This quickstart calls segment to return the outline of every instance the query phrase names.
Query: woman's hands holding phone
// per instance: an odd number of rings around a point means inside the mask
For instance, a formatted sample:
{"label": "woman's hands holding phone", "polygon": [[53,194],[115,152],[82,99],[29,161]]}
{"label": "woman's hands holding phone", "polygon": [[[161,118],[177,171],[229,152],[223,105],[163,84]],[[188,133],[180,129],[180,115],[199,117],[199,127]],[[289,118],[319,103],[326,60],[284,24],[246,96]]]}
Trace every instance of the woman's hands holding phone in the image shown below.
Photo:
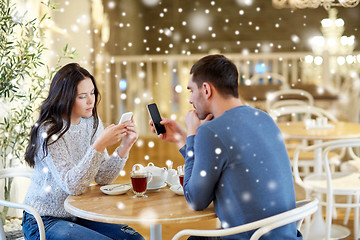
{"label": "woman's hands holding phone", "polygon": [[100,134],[94,143],[93,146],[94,149],[100,152],[104,152],[105,148],[114,144],[118,142],[125,136],[127,131],[126,127],[129,123],[130,122],[121,124],[118,125],[112,124],[104,129]]}
{"label": "woman's hands holding phone", "polygon": [[92,147],[96,150],[100,152],[104,152],[105,148],[109,146],[114,145],[122,139],[122,141],[118,149],[119,156],[123,158],[127,156],[132,146],[138,138],[138,132],[135,123],[132,118],[131,120],[117,125],[112,124],[104,129],[96,140]]}
{"label": "woman's hands holding phone", "polygon": [[128,156],[130,150],[133,145],[138,138],[139,134],[135,124],[134,123],[133,119],[130,120],[132,121],[128,121],[122,124],[126,124],[126,130],[125,135],[122,139],[122,141],[118,149],[118,155],[122,158]]}

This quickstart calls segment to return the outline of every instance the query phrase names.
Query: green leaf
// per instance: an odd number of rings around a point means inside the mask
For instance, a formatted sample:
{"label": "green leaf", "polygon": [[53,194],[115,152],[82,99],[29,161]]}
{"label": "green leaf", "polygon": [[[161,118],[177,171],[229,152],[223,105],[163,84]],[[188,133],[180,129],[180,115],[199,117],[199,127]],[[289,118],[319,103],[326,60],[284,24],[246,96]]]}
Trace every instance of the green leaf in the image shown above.
{"label": "green leaf", "polygon": [[[39,109],[39,105],[45,97],[48,86],[45,82],[45,79],[52,79],[54,72],[50,69],[60,69],[59,63],[54,66],[47,66],[41,59],[47,49],[44,45],[45,40],[45,35],[39,28],[39,23],[51,17],[45,14],[39,18],[28,21],[24,20],[20,22],[13,21],[12,17],[16,11],[16,5],[9,0],[0,0],[0,96],[0,100],[10,106],[14,106],[10,111],[9,115],[0,121],[0,154],[6,156],[10,153],[18,158],[23,157],[26,148],[31,127],[35,123],[34,114]],[[60,55],[59,59],[66,58],[72,58],[76,55],[76,51],[71,51],[67,43]],[[2,165],[6,167],[11,167],[13,160],[2,157],[0,159]],[[55,10],[56,6],[49,1],[42,3]],[[46,74],[39,71],[40,68],[45,68]],[[19,127],[20,131],[14,130]],[[18,86],[22,82],[26,83]],[[32,50],[28,50],[31,46]]]}

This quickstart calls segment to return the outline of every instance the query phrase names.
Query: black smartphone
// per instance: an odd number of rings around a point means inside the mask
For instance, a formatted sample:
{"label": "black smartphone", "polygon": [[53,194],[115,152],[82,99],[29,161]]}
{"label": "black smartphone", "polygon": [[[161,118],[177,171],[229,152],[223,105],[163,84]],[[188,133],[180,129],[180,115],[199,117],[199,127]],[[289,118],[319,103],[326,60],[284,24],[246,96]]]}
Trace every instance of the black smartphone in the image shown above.
{"label": "black smartphone", "polygon": [[148,112],[155,128],[156,134],[162,134],[166,132],[165,126],[161,124],[160,123],[161,119],[162,120],[158,109],[156,103],[151,103],[153,104],[148,104],[147,107]]}

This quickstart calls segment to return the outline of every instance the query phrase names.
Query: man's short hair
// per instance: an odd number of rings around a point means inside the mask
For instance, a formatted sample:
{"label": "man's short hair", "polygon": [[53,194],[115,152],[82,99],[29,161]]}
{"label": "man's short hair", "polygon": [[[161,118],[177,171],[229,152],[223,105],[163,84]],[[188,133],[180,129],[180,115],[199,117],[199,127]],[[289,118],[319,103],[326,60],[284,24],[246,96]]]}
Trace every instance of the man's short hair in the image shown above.
{"label": "man's short hair", "polygon": [[193,65],[190,71],[193,77],[193,80],[199,88],[204,82],[208,82],[214,85],[218,92],[224,96],[229,95],[238,98],[238,72],[235,64],[228,59],[224,56],[219,54],[209,55],[202,58]]}

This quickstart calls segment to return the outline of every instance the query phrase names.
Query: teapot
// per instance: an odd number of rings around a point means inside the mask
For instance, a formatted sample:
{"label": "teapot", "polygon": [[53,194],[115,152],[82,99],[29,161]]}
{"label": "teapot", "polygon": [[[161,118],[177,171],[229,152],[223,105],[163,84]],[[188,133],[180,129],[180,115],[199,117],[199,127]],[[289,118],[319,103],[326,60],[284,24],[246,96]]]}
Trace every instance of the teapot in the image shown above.
{"label": "teapot", "polygon": [[165,182],[167,178],[168,174],[167,170],[164,166],[163,168],[157,167],[151,162],[145,167],[140,164],[135,164],[132,169],[132,171],[136,171],[137,166],[139,169],[139,171],[144,171],[149,172],[152,174],[152,178],[150,182],[148,184],[148,188],[160,188]]}

